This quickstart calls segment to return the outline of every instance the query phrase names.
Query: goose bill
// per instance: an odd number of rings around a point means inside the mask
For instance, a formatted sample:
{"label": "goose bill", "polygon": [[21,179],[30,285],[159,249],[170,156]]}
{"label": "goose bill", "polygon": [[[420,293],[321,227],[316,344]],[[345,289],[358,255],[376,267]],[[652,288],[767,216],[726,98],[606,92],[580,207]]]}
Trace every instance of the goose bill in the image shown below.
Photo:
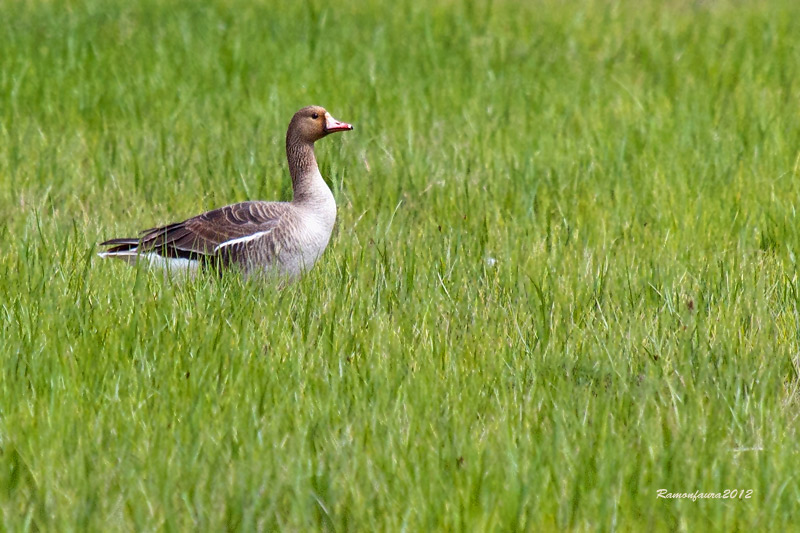
{"label": "goose bill", "polygon": [[329,113],[326,113],[326,120],[325,131],[328,133],[334,132],[341,131],[353,130],[353,126],[347,123],[341,122],[332,117]]}

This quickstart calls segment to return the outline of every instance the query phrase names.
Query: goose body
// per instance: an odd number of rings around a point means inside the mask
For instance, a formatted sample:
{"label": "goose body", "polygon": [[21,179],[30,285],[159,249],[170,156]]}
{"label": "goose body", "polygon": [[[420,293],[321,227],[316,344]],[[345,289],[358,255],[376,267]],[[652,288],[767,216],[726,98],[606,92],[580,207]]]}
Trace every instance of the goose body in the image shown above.
{"label": "goose body", "polygon": [[246,201],[216,209],[179,222],[146,230],[137,238],[118,238],[105,241],[100,245],[110,247],[99,256],[121,259],[133,264],[141,260],[168,270],[192,273],[211,265],[242,270],[246,275],[257,274],[275,275],[294,279],[312,267],[327,247],[336,217],[336,205],[333,195],[321,175],[314,155],[314,142],[332,132],[352,130],[354,126],[336,120],[321,107],[311,106],[299,110],[291,120],[286,137],[286,148],[294,198],[289,202]]}

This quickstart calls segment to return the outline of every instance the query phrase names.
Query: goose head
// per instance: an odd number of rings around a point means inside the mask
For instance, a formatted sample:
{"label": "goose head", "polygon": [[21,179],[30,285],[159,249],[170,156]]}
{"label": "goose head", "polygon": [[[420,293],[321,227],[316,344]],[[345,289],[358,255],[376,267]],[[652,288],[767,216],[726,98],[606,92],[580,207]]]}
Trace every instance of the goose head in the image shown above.
{"label": "goose head", "polygon": [[302,142],[313,143],[331,133],[342,131],[352,130],[353,126],[347,123],[341,122],[332,117],[322,106],[309,106],[301,109],[295,113],[289,125],[288,136]]}

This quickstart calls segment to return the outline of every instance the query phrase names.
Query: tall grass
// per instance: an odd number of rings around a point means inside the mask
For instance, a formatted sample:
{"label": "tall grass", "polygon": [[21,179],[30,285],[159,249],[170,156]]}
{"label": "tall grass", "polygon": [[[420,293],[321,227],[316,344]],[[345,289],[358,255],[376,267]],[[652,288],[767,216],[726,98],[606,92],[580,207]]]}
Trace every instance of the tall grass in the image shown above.
{"label": "tall grass", "polygon": [[[0,390],[0,511],[7,530],[677,530],[791,530],[800,501],[797,416],[800,409],[800,281],[797,274],[800,137],[797,40],[800,12],[795,2],[488,2],[307,2],[288,5],[242,1],[137,3],[89,0],[69,2],[4,2],[0,10]],[[174,283],[156,273],[96,259],[96,242],[244,199],[287,199],[290,193],[283,149],[284,128],[295,109],[314,102],[356,126],[356,132],[321,140],[316,151],[339,204],[337,232],[319,264],[300,282],[281,291],[233,276]],[[658,488],[672,493],[753,490],[751,499],[659,499]]]}

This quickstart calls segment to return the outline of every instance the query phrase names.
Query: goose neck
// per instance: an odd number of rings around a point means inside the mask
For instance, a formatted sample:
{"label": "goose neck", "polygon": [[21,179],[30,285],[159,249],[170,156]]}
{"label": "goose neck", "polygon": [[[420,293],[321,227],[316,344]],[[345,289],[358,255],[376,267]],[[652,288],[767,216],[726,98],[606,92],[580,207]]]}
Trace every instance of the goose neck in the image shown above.
{"label": "goose neck", "polygon": [[292,181],[293,193],[293,202],[302,203],[310,201],[324,193],[327,188],[322,179],[315,156],[313,143],[303,141],[287,136],[286,150],[289,169]]}

